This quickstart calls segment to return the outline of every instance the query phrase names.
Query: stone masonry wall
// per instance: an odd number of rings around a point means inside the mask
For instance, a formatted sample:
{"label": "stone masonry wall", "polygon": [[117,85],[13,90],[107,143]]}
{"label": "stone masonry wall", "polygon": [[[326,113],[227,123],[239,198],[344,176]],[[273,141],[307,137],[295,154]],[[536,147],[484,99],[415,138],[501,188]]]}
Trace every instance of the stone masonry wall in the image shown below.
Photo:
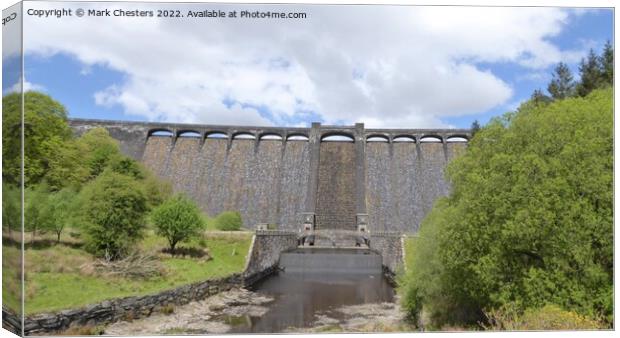
{"label": "stone masonry wall", "polygon": [[356,230],[356,222],[355,218],[356,212],[356,187],[355,183],[356,167],[356,159],[355,144],[347,142],[323,142],[320,146],[320,158],[319,162],[316,222],[317,229],[331,229]]}
{"label": "stone masonry wall", "polygon": [[263,231],[256,231],[250,250],[245,271],[246,275],[255,275],[273,268],[277,266],[280,257],[280,253],[287,250],[293,249],[297,247],[297,233],[290,231],[274,231],[267,230]]}
{"label": "stone masonry wall", "polygon": [[109,300],[76,309],[65,310],[53,313],[46,313],[25,317],[24,334],[27,336],[54,333],[65,330],[71,326],[97,325],[110,323],[124,319],[145,317],[167,305],[183,305],[195,300],[203,299],[214,294],[244,285],[244,277],[240,274],[235,274],[228,277],[200,282],[183,286],[153,295],[128,297]]}
{"label": "stone masonry wall", "polygon": [[404,258],[403,255],[403,249],[401,237],[401,234],[392,232],[372,232],[370,238],[370,248],[382,255],[383,265],[388,269],[390,273],[394,274],[402,267]]}

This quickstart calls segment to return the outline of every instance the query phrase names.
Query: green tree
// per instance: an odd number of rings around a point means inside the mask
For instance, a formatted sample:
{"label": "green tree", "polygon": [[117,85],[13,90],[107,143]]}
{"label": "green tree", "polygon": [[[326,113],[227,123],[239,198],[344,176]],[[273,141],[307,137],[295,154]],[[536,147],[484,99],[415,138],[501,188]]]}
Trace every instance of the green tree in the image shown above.
{"label": "green tree", "polygon": [[[59,146],[71,138],[71,131],[67,122],[67,112],[64,106],[47,95],[33,91],[24,93],[24,126],[23,130],[24,136],[24,184],[27,186],[40,183],[50,168],[50,159],[54,158]],[[3,178],[8,182],[18,185],[21,171],[21,127],[21,94],[13,93],[3,97]]]}
{"label": "green tree", "polygon": [[202,218],[199,210],[195,203],[183,195],[178,194],[165,201],[151,212],[151,219],[155,225],[157,234],[166,238],[169,244],[171,252],[174,253],[176,245],[181,242],[191,239],[199,235],[204,226]]}
{"label": "green tree", "polygon": [[608,40],[605,45],[601,58],[603,77],[604,82],[609,85],[613,85],[614,79],[614,71],[613,73],[614,65],[614,50],[612,46],[610,41]]}
{"label": "green tree", "polygon": [[581,78],[579,83],[577,87],[577,94],[583,97],[587,95],[592,91],[600,87],[604,82],[603,72],[601,64],[599,58],[591,48],[586,59],[582,59],[580,63],[579,69]]}
{"label": "green tree", "polygon": [[85,224],[86,248],[91,252],[108,260],[122,258],[127,252],[131,245],[141,238],[144,227],[144,217],[147,210],[147,199],[141,185],[131,177],[106,170],[94,180],[84,187],[80,195],[81,209],[83,213],[82,217]]}
{"label": "green tree", "polygon": [[51,147],[55,151],[50,151],[50,155],[48,158],[49,168],[44,178],[51,190],[56,191],[63,189],[65,187],[78,188],[89,179],[89,171],[84,162],[84,157],[80,152],[75,141],[72,139],[61,142],[48,142],[47,146]]}
{"label": "green tree", "polygon": [[12,231],[20,231],[21,217],[21,193],[19,188],[5,182],[2,186],[2,222],[3,228],[7,229],[7,233],[10,235]]}
{"label": "green tree", "polygon": [[548,91],[554,99],[563,99],[572,96],[574,92],[575,88],[575,83],[571,71],[565,63],[560,62],[555,68],[552,75],[552,79],[547,88]]}
{"label": "green tree", "polygon": [[239,230],[243,224],[241,216],[239,212],[231,211],[225,211],[218,215],[216,219],[216,228],[223,231],[232,231]]}
{"label": "green tree", "polygon": [[87,167],[89,172],[90,178],[94,178],[101,174],[111,163],[119,160],[122,155],[119,148],[118,141],[111,137],[106,129],[97,127],[89,130],[80,137],[77,141],[77,145]]}
{"label": "green tree", "polygon": [[129,176],[139,180],[145,179],[145,175],[143,167],[136,161],[126,156],[122,155],[118,155],[113,157],[110,161],[109,167],[115,172]]}
{"label": "green tree", "polygon": [[547,105],[523,104],[517,112],[491,121],[470,143],[466,154],[453,160],[447,170],[452,186],[452,194],[438,202],[422,224],[413,259],[402,287],[407,298],[402,302],[414,318],[423,307],[436,323],[455,321],[476,322],[484,310],[500,308],[513,303],[521,313],[529,308],[541,308],[548,303],[593,319],[602,316],[611,324],[613,311],[613,97],[611,89],[593,91],[589,96],[559,100]]}
{"label": "green tree", "polygon": [[172,196],[173,191],[172,186],[170,182],[159,178],[154,176],[150,171],[146,170],[144,171],[145,177],[142,183],[144,188],[147,196],[149,210],[159,205],[168,198]]}
{"label": "green tree", "polygon": [[470,130],[471,128],[471,133],[472,137],[479,131],[481,127],[478,121],[479,120],[474,120],[471,125]]}
{"label": "green tree", "polygon": [[48,222],[45,223],[46,229],[55,233],[57,237],[57,243],[60,242],[62,231],[68,227],[76,224],[75,218],[76,210],[76,201],[77,193],[73,190],[69,188],[65,188],[55,193],[52,193],[48,198],[46,206],[41,207],[46,208],[45,213],[49,218]]}
{"label": "green tree", "polygon": [[535,89],[530,99],[534,104],[545,104],[549,103],[553,101],[550,97],[544,94],[541,89]]}
{"label": "green tree", "polygon": [[24,192],[24,230],[31,233],[31,242],[34,242],[38,231],[43,231],[49,228],[50,218],[48,203],[50,193],[49,188],[46,184],[42,183],[27,188]]}

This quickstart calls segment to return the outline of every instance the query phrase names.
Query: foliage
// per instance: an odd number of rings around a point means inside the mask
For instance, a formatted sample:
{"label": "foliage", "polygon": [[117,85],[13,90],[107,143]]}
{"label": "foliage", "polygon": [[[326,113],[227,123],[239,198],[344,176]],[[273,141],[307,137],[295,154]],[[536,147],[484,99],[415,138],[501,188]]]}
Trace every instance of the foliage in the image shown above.
{"label": "foliage", "polygon": [[156,177],[148,170],[144,169],[143,173],[145,177],[142,182],[147,198],[149,210],[161,204],[165,200],[172,196],[172,187],[171,182],[160,179]]}
{"label": "foliage", "polygon": [[552,80],[548,85],[547,89],[551,96],[547,96],[539,89],[535,90],[530,101],[539,104],[546,104],[553,100],[557,100],[577,96],[584,97],[594,90],[613,86],[613,67],[614,51],[610,41],[607,41],[600,56],[591,49],[587,57],[581,59],[579,67],[579,81],[573,81],[573,77],[569,68],[566,64],[560,63],[556,66],[552,75]]}
{"label": "foliage", "polygon": [[488,330],[504,330],[515,331],[538,330],[593,330],[605,328],[605,324],[578,314],[574,312],[562,310],[559,306],[550,304],[541,308],[531,309],[527,309],[524,313],[520,314],[510,305],[498,310],[491,310],[485,313],[488,324],[482,324]]}
{"label": "foliage", "polygon": [[120,259],[127,253],[127,249],[140,238],[144,227],[144,216],[147,210],[147,199],[141,185],[130,177],[107,170],[86,186],[81,193],[80,199],[83,206],[83,216],[87,238],[86,249],[98,256],[102,256],[109,260]]}
{"label": "foliage", "polygon": [[471,133],[472,137],[479,131],[481,127],[478,121],[479,120],[474,120],[470,128],[471,129]]}
{"label": "foliage", "polygon": [[441,199],[423,222],[415,248],[413,262],[401,287],[405,293],[404,306],[413,318],[419,317],[422,307],[436,325],[454,320],[471,323],[483,308],[497,308],[512,302],[520,312],[530,307],[538,308],[550,303],[591,318],[601,316],[610,324],[613,312],[612,288],[613,268],[613,112],[612,89],[595,91],[585,98],[570,98],[542,106],[529,102],[521,106],[518,111],[493,120],[481,130],[471,142],[465,155],[455,159],[447,169],[453,190],[449,197]]}
{"label": "foliage", "polygon": [[599,58],[591,48],[586,59],[582,59],[580,63],[579,69],[581,77],[581,81],[577,87],[577,91],[578,95],[582,96],[586,96],[593,90],[597,88],[601,87],[604,82],[603,74],[603,70]]}
{"label": "foliage", "polygon": [[3,228],[6,228],[9,232],[14,231],[20,231],[21,217],[21,194],[19,188],[5,182],[2,186],[2,224]]}
{"label": "foliage", "polygon": [[141,180],[145,178],[144,168],[136,161],[128,157],[119,154],[111,159],[109,165],[112,171],[121,174],[129,176],[135,179]]}
{"label": "foliage", "polygon": [[84,162],[89,172],[90,178],[94,178],[102,173],[109,164],[122,155],[117,141],[111,137],[106,129],[102,128],[93,128],[84,133],[77,141],[80,152],[84,157]]}
{"label": "foliage", "polygon": [[174,252],[177,243],[197,237],[204,227],[202,217],[198,208],[195,203],[183,195],[179,194],[165,201],[152,211],[151,218],[155,225],[157,234],[166,238],[172,252]]}
{"label": "foliage", "polygon": [[550,103],[553,99],[550,97],[544,94],[541,89],[536,89],[531,96],[530,101],[534,104],[545,104]]}
{"label": "foliage", "polygon": [[46,184],[39,184],[28,188],[24,192],[24,231],[31,232],[32,240],[33,242],[38,230],[48,229],[51,223],[50,210],[48,207],[48,201],[50,193],[49,188]]}
{"label": "foliage", "polygon": [[243,223],[241,216],[239,212],[229,211],[225,211],[218,215],[216,222],[216,229],[223,231],[235,231],[240,229]]}
{"label": "foliage", "polygon": [[49,186],[51,190],[56,191],[69,187],[73,189],[77,189],[89,179],[89,172],[84,163],[84,159],[83,155],[80,151],[74,139],[58,142],[49,142],[50,150],[51,155],[47,158],[48,168],[44,178],[45,181]]}
{"label": "foliage", "polygon": [[560,62],[556,67],[552,75],[552,80],[548,86],[548,90],[551,95],[554,99],[563,99],[572,96],[575,88],[575,83],[571,71],[565,63]]}
{"label": "foliage", "polygon": [[[58,148],[71,137],[71,131],[66,121],[67,117],[67,112],[64,106],[47,95],[33,91],[24,93],[24,119],[23,124],[24,142],[24,178],[26,187],[41,182],[55,161],[59,162]],[[20,182],[21,160],[21,93],[12,93],[3,97],[3,178],[6,182],[16,184]],[[72,162],[63,162],[63,165],[72,166]]]}
{"label": "foliage", "polygon": [[77,195],[75,191],[69,188],[65,188],[48,196],[46,205],[41,206],[48,220],[44,225],[45,229],[54,232],[57,237],[57,242],[60,242],[61,234],[65,228],[73,226],[76,222],[77,199]]}
{"label": "foliage", "polygon": [[602,76],[604,81],[609,85],[613,85],[614,77],[613,71],[614,67],[614,51],[610,41],[606,41],[603,52],[600,58],[600,61],[602,65]]}

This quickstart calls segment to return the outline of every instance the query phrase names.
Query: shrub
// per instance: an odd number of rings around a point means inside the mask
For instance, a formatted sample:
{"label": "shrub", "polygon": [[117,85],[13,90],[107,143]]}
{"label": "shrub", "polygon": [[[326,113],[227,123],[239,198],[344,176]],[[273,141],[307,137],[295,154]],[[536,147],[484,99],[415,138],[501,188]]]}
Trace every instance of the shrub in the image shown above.
{"label": "shrub", "polygon": [[156,233],[161,236],[165,237],[168,241],[172,253],[174,253],[175,248],[178,243],[184,241],[197,237],[200,233],[204,226],[200,212],[195,203],[183,195],[178,194],[165,201],[151,212],[151,219],[154,223],[156,227]]}
{"label": "shrub", "polygon": [[216,223],[216,229],[224,231],[231,231],[240,230],[242,224],[242,219],[240,213],[231,211],[226,211],[217,216]]}
{"label": "shrub", "polygon": [[513,307],[508,306],[501,309],[492,310],[485,313],[488,323],[487,325],[482,325],[488,330],[508,330],[512,331],[533,330],[592,330],[605,328],[604,324],[573,312],[564,310],[556,305],[549,304],[541,308],[533,309],[526,309],[523,314],[518,314]]}
{"label": "shrub", "polygon": [[146,198],[141,185],[130,177],[109,171],[105,171],[85,187],[80,195],[81,203],[85,225],[86,249],[96,255],[111,260],[122,258],[127,253],[127,249],[141,237],[144,226],[144,216],[147,209]]}

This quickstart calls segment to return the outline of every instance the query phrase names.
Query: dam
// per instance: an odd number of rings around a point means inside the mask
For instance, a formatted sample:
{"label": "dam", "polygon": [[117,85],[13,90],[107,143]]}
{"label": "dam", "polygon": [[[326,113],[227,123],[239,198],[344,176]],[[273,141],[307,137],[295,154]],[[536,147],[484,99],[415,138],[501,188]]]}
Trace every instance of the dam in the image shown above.
{"label": "dam", "polygon": [[416,233],[422,220],[438,198],[448,194],[450,187],[444,175],[446,164],[466,148],[471,132],[467,129],[366,129],[361,122],[351,126],[333,126],[314,123],[310,128],[252,127],[118,121],[79,119],[70,119],[69,124],[78,136],[91,128],[103,127],[118,141],[123,152],[142,163],[160,177],[170,181],[175,191],[185,193],[195,201],[203,211],[212,216],[227,210],[235,210],[241,213],[246,228],[254,228],[257,224],[273,225],[280,230],[299,231],[301,224],[310,223],[314,229],[357,230],[361,227],[370,232]]}
{"label": "dam", "polygon": [[399,318],[395,284],[405,256],[404,234],[415,234],[436,200],[450,192],[450,185],[444,174],[448,162],[466,149],[471,133],[466,129],[367,129],[360,123],[350,126],[333,126],[314,123],[308,128],[206,125],[73,119],[68,122],[77,136],[97,127],[103,127],[117,140],[123,153],[141,162],[160,178],[170,181],[175,192],[181,192],[192,198],[203,211],[212,217],[229,210],[240,211],[246,229],[255,229],[242,276],[244,286],[253,299],[271,299],[264,313],[250,313],[200,318],[192,304],[186,308],[200,324],[193,323],[181,333],[208,333],[213,321],[228,324],[230,333],[300,332],[329,323],[347,326],[359,319],[356,311],[374,314],[382,322],[384,318]]}

